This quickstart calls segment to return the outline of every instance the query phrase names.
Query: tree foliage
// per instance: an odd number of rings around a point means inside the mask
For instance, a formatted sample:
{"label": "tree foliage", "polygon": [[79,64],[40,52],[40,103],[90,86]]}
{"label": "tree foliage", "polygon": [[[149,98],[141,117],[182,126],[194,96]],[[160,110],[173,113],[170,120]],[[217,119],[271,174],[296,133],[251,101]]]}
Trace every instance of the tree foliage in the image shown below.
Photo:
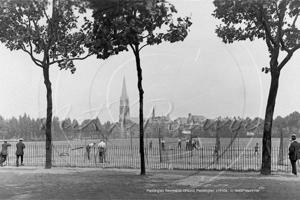
{"label": "tree foliage", "polygon": [[[61,69],[70,69],[72,73],[76,70],[72,61],[80,58],[85,52],[84,46],[87,36],[78,26],[78,15],[86,10],[80,5],[79,1],[72,0],[56,1],[58,3],[53,10],[53,17],[49,13],[51,10],[50,4],[48,0],[28,0],[24,1],[14,0],[1,0],[2,4],[0,8],[0,40],[9,50],[22,50],[28,54],[36,65],[43,68],[47,59],[49,66],[57,62]],[[43,53],[42,60],[38,55]]]}
{"label": "tree foliage", "polygon": [[[224,43],[231,43],[235,41],[252,40],[256,38],[265,40],[271,58],[277,59],[278,57],[279,51],[285,51],[287,54],[285,58],[273,68],[275,68],[282,69],[295,51],[300,48],[300,39],[299,41],[300,31],[297,22],[299,14],[299,10],[300,2],[296,0],[249,0],[245,1],[239,0],[232,0],[226,1],[216,0],[214,2],[216,9],[213,14],[214,17],[222,20],[222,24],[218,25],[216,31],[218,37],[222,38]],[[272,68],[268,67],[261,69],[268,74]]]}
{"label": "tree foliage", "polygon": [[[147,6],[147,0],[138,2],[134,1],[96,1],[90,0],[90,6],[95,9],[93,14],[94,20],[93,22],[86,20],[85,30],[88,30],[92,27],[93,36],[91,41],[87,46],[96,54],[98,58],[105,59],[112,55],[115,55],[123,51],[128,51],[129,45],[136,52],[141,50],[144,46],[149,45],[159,44],[164,41],[174,42],[183,41],[188,34],[188,29],[191,25],[190,17],[178,17],[175,21],[173,18],[173,14],[177,13],[175,6],[164,0],[154,1],[151,7]],[[139,48],[135,49],[135,45],[144,45]]]}
{"label": "tree foliage", "polygon": [[[249,0],[245,1],[239,0],[229,0],[227,1],[215,0],[214,4],[216,8],[214,11],[213,16],[222,20],[222,24],[216,27],[216,34],[222,39],[224,43],[231,43],[235,41],[252,40],[256,38],[263,39],[266,43],[268,50],[270,59],[269,66],[261,68],[263,72],[271,74],[271,84],[266,109],[264,129],[263,140],[263,149],[261,173],[267,175],[271,174],[271,141],[273,116],[278,89],[280,73],[282,69],[291,58],[296,50],[300,49],[300,39],[299,41],[300,31],[297,22],[299,14],[299,10],[300,2],[296,0]],[[284,52],[282,60],[279,60],[279,56],[281,52]]]}

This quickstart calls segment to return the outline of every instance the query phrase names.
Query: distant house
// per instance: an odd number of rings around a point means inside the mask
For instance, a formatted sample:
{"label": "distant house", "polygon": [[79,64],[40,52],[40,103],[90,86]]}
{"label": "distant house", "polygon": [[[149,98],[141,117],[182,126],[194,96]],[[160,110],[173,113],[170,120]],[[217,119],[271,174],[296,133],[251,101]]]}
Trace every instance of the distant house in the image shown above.
{"label": "distant house", "polygon": [[[189,112],[188,117],[179,117],[174,120],[170,119],[169,115],[165,116],[155,116],[155,108],[153,111],[151,118],[143,120],[144,125],[148,119],[148,124],[144,131],[145,137],[156,135],[156,137],[158,132],[157,128],[160,123],[161,127],[160,132],[161,134],[168,133],[172,133],[177,132],[177,135],[181,135],[181,132],[189,134],[191,125],[196,125],[202,123],[206,118],[201,115],[193,115]],[[119,118],[119,128],[114,130],[120,138],[129,137],[139,137],[140,133],[140,129],[139,125],[140,121],[139,117],[131,117],[130,115],[129,96],[127,95],[126,82],[124,76],[123,81],[122,91],[120,99]]]}
{"label": "distant house", "polygon": [[189,113],[187,118],[185,117],[178,117],[175,121],[180,124],[183,125],[188,125],[199,124],[205,120],[206,118],[204,116],[200,115],[193,115],[190,113]]}
{"label": "distant house", "polygon": [[206,119],[204,116],[200,115],[193,115],[190,113],[189,113],[187,118],[185,117],[179,117],[175,120],[174,121],[174,125],[175,123],[179,125],[180,125],[181,129],[180,127],[177,131],[177,135],[186,134],[191,134],[191,133],[190,129],[194,126],[192,125],[198,125]]}
{"label": "distant house", "polygon": [[200,115],[193,115],[190,113],[189,112],[188,117],[187,124],[199,124],[206,119],[204,116]]}
{"label": "distant house", "polygon": [[179,117],[176,119],[177,123],[182,124],[180,125],[188,124],[188,118],[183,117]]}
{"label": "distant house", "polygon": [[251,137],[255,135],[255,133],[253,132],[247,132],[247,136]]}
{"label": "distant house", "polygon": [[205,120],[207,119],[203,116],[201,115],[192,115],[192,117],[194,124],[199,124]]}

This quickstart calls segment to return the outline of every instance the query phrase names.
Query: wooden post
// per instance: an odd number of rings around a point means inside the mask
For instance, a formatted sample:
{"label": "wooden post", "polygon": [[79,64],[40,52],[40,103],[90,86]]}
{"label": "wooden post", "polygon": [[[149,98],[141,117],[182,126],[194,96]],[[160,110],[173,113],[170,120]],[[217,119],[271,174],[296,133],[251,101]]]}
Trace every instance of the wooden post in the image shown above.
{"label": "wooden post", "polygon": [[193,156],[193,152],[192,154],[193,150],[193,142],[192,133],[192,129],[191,132],[191,138],[190,136],[191,142],[191,147],[190,145],[191,153],[191,158]]}
{"label": "wooden post", "polygon": [[146,128],[145,126],[146,130],[146,152],[145,150],[146,153],[147,165],[149,164],[148,159],[148,149],[149,151],[148,147],[148,143],[147,139],[149,131],[149,127]]}
{"label": "wooden post", "polygon": [[[84,148],[82,149],[86,150],[86,145],[87,147],[86,142],[86,138],[84,136]],[[85,163],[85,157],[87,156],[83,156],[84,161]],[[84,154],[82,155],[87,155],[88,152],[87,152]],[[90,156],[89,155],[89,157],[90,157]]]}
{"label": "wooden post", "polygon": [[239,136],[240,138],[239,133],[239,128],[238,130],[238,134],[237,132],[238,136],[238,156],[240,155],[239,152],[240,154],[239,149]]}
{"label": "wooden post", "polygon": [[133,155],[132,142],[132,132],[130,128],[130,132],[131,142],[131,153],[133,159]]}
{"label": "wooden post", "polygon": [[277,163],[279,165],[283,165],[283,132],[281,126],[280,128],[280,142],[279,153]]}
{"label": "wooden post", "polygon": [[162,156],[161,143],[161,138],[160,127],[158,127],[159,141],[159,150],[160,158],[160,162],[162,162]]}
{"label": "wooden post", "polygon": [[231,144],[230,148],[231,148],[230,156],[231,158],[229,159],[232,159],[232,146],[233,140],[232,135],[232,131],[230,131],[231,133]]}

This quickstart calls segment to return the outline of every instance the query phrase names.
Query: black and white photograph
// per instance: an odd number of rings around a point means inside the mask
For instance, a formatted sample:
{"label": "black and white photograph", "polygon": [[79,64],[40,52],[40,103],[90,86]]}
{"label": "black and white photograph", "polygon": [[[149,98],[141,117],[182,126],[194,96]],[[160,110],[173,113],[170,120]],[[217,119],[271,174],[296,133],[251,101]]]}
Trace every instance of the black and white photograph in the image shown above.
{"label": "black and white photograph", "polygon": [[53,199],[61,200],[130,199],[273,199],[296,199],[300,197],[300,47],[300,0],[0,0],[0,199],[7,200],[28,199],[44,200]]}

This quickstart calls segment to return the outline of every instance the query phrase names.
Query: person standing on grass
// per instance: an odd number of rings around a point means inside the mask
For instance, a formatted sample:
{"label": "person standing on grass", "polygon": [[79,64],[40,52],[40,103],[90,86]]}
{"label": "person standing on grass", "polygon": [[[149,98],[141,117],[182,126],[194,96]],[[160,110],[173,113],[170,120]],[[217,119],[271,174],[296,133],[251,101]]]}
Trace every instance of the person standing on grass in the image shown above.
{"label": "person standing on grass", "polygon": [[300,160],[300,151],[299,153],[300,146],[300,142],[299,144],[296,140],[296,136],[294,133],[291,137],[292,141],[289,148],[289,157],[292,167],[292,173],[295,175],[297,175],[297,168],[296,163],[299,158]]}
{"label": "person standing on grass", "polygon": [[20,138],[18,143],[16,145],[16,149],[17,147],[16,152],[16,158],[17,156],[16,160],[16,164],[18,168],[19,166],[19,156],[21,159],[21,166],[24,166],[23,161],[24,151],[25,145],[22,141],[24,140],[21,138]]}
{"label": "person standing on grass", "polygon": [[194,149],[194,148],[198,150],[198,149],[196,145],[197,144],[195,138],[192,142],[192,149]]}
{"label": "person standing on grass", "polygon": [[101,140],[99,144],[98,145],[99,155],[99,159],[100,163],[106,162],[105,155],[106,149],[106,145],[104,141],[105,140]]}
{"label": "person standing on grass", "polygon": [[165,142],[163,138],[161,142],[162,148],[163,152],[165,149]]}
{"label": "person standing on grass", "polygon": [[4,141],[4,143],[2,145],[2,149],[0,155],[0,164],[2,168],[3,164],[6,160],[8,154],[8,150],[7,148],[12,145],[6,142],[8,141]]}
{"label": "person standing on grass", "polygon": [[96,143],[91,143],[87,145],[86,148],[86,149],[88,160],[90,160],[90,153],[92,146],[93,148]]}
{"label": "person standing on grass", "polygon": [[257,142],[255,148],[254,146],[255,153],[254,151],[254,156],[257,155],[259,155],[258,151],[259,149],[258,143]]}
{"label": "person standing on grass", "polygon": [[186,152],[189,148],[189,139],[187,137],[186,142]]}
{"label": "person standing on grass", "polygon": [[189,146],[188,144],[189,148],[188,150],[191,150],[189,151],[193,150],[193,142],[191,137],[189,140]]}
{"label": "person standing on grass", "polygon": [[198,138],[198,142],[200,150],[201,149],[203,149],[202,144],[199,136]]}
{"label": "person standing on grass", "polygon": [[178,148],[181,148],[181,138],[179,138],[178,141]]}

